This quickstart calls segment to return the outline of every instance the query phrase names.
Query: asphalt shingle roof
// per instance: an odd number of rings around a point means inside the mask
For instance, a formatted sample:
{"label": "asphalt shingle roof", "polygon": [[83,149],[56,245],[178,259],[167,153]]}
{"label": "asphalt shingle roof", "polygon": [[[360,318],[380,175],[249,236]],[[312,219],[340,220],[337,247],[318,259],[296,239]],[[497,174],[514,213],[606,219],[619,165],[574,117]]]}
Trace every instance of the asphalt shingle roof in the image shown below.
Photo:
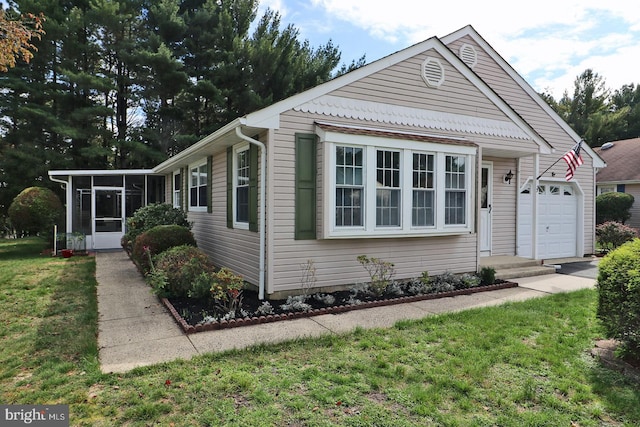
{"label": "asphalt shingle roof", "polygon": [[604,150],[600,147],[594,148],[594,151],[607,163],[607,167],[598,171],[596,178],[597,183],[608,182],[633,181],[640,181],[640,137],[631,139],[616,141],[612,141],[613,147]]}

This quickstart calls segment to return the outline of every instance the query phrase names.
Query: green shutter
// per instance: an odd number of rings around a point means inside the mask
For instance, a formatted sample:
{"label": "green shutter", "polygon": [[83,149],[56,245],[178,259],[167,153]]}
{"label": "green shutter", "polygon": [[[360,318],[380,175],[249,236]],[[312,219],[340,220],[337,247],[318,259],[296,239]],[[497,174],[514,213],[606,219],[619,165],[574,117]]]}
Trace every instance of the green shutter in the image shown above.
{"label": "green shutter", "polygon": [[316,239],[316,139],[315,134],[296,134],[295,139],[295,239],[299,240]]}
{"label": "green shutter", "polygon": [[258,231],[258,165],[259,151],[258,146],[251,144],[249,150],[249,207],[248,205],[249,213],[249,231]]}
{"label": "green shutter", "polygon": [[226,203],[227,211],[227,228],[233,228],[233,164],[233,148],[228,146],[227,153],[227,165],[226,163],[227,171],[227,199]]}
{"label": "green shutter", "polygon": [[208,156],[207,159],[207,212],[212,214],[212,183],[213,161],[213,156]]}

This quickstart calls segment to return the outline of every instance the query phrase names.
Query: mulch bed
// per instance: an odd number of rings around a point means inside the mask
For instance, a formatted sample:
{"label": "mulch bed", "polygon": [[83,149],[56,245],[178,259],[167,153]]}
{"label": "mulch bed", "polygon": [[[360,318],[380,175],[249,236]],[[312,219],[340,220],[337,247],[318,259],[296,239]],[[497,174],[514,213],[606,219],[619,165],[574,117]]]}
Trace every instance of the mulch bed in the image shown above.
{"label": "mulch bed", "polygon": [[[309,311],[285,312],[279,309],[279,305],[285,302],[285,300],[269,301],[274,309],[274,314],[264,315],[255,315],[251,314],[247,317],[228,320],[223,320],[207,323],[198,323],[203,320],[205,313],[211,308],[202,305],[200,301],[192,299],[173,299],[161,298],[162,302],[185,333],[189,334],[198,332],[230,328],[302,318],[328,314],[336,314],[354,310],[420,301],[472,294],[481,292],[518,287],[517,283],[506,281],[502,281],[493,285],[482,286],[437,293],[398,297],[388,296],[377,299],[362,300],[360,304],[348,304],[344,302],[348,299],[350,291],[336,292],[332,293],[337,303],[331,306],[327,306],[313,298],[309,298],[306,302],[313,306]],[[245,290],[243,294],[243,308],[249,313],[253,313],[262,302],[258,300],[256,292]],[[186,320],[180,313],[188,314]]]}

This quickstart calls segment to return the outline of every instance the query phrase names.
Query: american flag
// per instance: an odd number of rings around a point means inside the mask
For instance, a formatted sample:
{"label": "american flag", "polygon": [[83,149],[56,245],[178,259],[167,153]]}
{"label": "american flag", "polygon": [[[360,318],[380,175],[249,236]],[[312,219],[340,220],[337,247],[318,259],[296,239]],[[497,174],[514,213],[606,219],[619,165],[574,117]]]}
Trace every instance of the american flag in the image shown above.
{"label": "american flag", "polygon": [[571,180],[573,178],[576,168],[583,164],[583,160],[580,153],[581,149],[582,139],[570,150],[561,158],[567,163],[568,167],[565,177],[567,181]]}

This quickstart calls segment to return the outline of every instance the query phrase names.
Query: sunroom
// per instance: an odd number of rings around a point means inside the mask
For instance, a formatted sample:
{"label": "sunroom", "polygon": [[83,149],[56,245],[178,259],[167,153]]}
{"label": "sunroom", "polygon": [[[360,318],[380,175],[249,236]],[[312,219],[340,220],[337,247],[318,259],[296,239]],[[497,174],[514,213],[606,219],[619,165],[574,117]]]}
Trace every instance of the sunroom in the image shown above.
{"label": "sunroom", "polygon": [[109,249],[119,248],[121,239],[126,231],[126,220],[139,208],[148,204],[165,202],[165,182],[163,176],[154,175],[152,170],[140,169],[138,170],[89,170],[49,171],[49,177],[52,181],[60,183],[65,190],[65,224],[59,225],[59,233],[64,233],[68,236],[67,243],[71,240],[84,242],[83,247],[88,250]]}

